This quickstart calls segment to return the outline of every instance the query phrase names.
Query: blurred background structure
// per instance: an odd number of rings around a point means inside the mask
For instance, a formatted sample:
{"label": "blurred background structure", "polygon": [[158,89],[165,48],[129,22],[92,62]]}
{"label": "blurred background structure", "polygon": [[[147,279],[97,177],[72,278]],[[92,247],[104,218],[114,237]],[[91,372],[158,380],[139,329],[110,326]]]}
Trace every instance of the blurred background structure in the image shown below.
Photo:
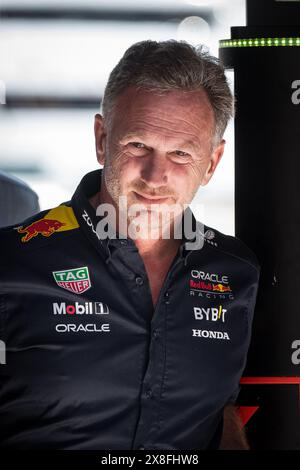
{"label": "blurred background structure", "polygon": [[[35,190],[39,197],[41,209],[47,209],[69,199],[83,175],[98,166],[95,153],[93,129],[94,115],[99,112],[101,99],[109,73],[130,45],[141,40],[183,39],[194,45],[205,44],[213,55],[218,56],[218,40],[230,37],[230,26],[245,24],[245,0],[111,0],[0,0],[0,169],[23,179]],[[200,188],[191,206],[198,218],[208,225],[229,234],[234,234],[234,146],[233,121],[225,133],[227,144],[225,153],[215,174],[208,186]],[[227,72],[230,83],[233,89],[233,72]]]}

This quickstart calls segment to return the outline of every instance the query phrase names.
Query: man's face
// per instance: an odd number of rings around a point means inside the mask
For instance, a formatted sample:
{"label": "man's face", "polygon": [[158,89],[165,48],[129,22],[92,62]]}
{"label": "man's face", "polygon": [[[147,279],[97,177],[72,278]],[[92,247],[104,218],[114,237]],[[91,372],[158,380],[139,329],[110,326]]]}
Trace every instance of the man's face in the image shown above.
{"label": "man's face", "polygon": [[118,97],[109,127],[98,113],[95,118],[95,133],[98,162],[104,165],[105,188],[102,189],[115,206],[119,208],[119,196],[126,196],[128,208],[133,204],[144,204],[148,211],[157,209],[157,204],[178,205],[182,207],[192,201],[200,185],[205,185],[211,177],[223,153],[224,141],[212,152],[211,145],[214,128],[214,117],[213,110],[205,92],[201,91],[192,92],[172,91],[162,96],[154,93],[129,87]]}

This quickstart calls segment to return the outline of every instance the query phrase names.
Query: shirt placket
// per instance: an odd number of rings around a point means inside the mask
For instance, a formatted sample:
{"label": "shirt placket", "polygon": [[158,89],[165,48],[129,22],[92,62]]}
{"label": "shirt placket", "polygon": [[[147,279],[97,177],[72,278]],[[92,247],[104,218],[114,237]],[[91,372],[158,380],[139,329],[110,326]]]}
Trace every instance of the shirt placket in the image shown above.
{"label": "shirt placket", "polygon": [[[161,397],[162,390],[166,368],[167,321],[167,315],[171,300],[171,283],[172,277],[176,268],[181,261],[178,257],[169,271],[162,287],[160,293],[154,312],[150,321],[149,338],[148,355],[145,371],[141,386],[140,401],[140,411],[137,423],[135,436],[132,445],[132,449],[138,449],[142,450],[155,448],[155,443],[159,430],[161,424],[160,419]],[[141,286],[148,291],[148,295],[151,295],[149,282],[143,282]],[[144,276],[148,280],[147,276],[145,271]]]}

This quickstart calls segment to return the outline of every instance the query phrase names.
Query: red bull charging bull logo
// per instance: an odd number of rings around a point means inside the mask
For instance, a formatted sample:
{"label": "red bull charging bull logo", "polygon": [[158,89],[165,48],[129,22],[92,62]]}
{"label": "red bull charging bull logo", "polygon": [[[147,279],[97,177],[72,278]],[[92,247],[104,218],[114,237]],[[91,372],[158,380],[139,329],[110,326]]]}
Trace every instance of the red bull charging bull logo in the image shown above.
{"label": "red bull charging bull logo", "polygon": [[26,227],[18,229],[18,233],[26,233],[26,235],[22,237],[21,242],[27,242],[33,238],[40,234],[46,237],[50,236],[56,231],[60,228],[66,224],[56,220],[45,219],[41,219]]}
{"label": "red bull charging bull logo", "polygon": [[20,227],[17,229],[18,233],[25,234],[21,239],[22,242],[27,242],[41,234],[44,237],[50,237],[53,233],[58,232],[74,229],[79,227],[78,223],[76,219],[72,208],[64,205],[62,205],[51,210],[42,218],[33,222],[29,225],[24,227]]}
{"label": "red bull charging bull logo", "polygon": [[212,285],[213,289],[213,291],[226,292],[231,292],[231,290],[230,286],[226,286],[222,284],[218,284],[216,285]]}

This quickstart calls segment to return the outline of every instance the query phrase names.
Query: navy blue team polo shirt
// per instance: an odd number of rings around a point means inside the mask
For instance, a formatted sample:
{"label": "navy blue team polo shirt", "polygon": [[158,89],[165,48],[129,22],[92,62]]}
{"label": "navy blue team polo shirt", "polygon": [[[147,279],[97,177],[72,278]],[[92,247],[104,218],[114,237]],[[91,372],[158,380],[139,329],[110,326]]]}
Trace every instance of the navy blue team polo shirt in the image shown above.
{"label": "navy blue team polo shirt", "polygon": [[102,169],[86,174],[70,201],[31,217],[19,225],[0,230],[0,339],[6,343],[6,364],[0,364],[0,448],[9,449],[122,450],[144,449],[189,450],[218,448],[222,431],[224,406],[236,398],[248,351],[260,270],[256,257],[242,241],[206,226],[200,234],[204,240],[200,249],[187,249],[185,236],[163,283],[157,303],[154,309],[145,266],[133,240],[114,238],[101,239],[97,233],[98,218],[88,199],[100,189]]}

